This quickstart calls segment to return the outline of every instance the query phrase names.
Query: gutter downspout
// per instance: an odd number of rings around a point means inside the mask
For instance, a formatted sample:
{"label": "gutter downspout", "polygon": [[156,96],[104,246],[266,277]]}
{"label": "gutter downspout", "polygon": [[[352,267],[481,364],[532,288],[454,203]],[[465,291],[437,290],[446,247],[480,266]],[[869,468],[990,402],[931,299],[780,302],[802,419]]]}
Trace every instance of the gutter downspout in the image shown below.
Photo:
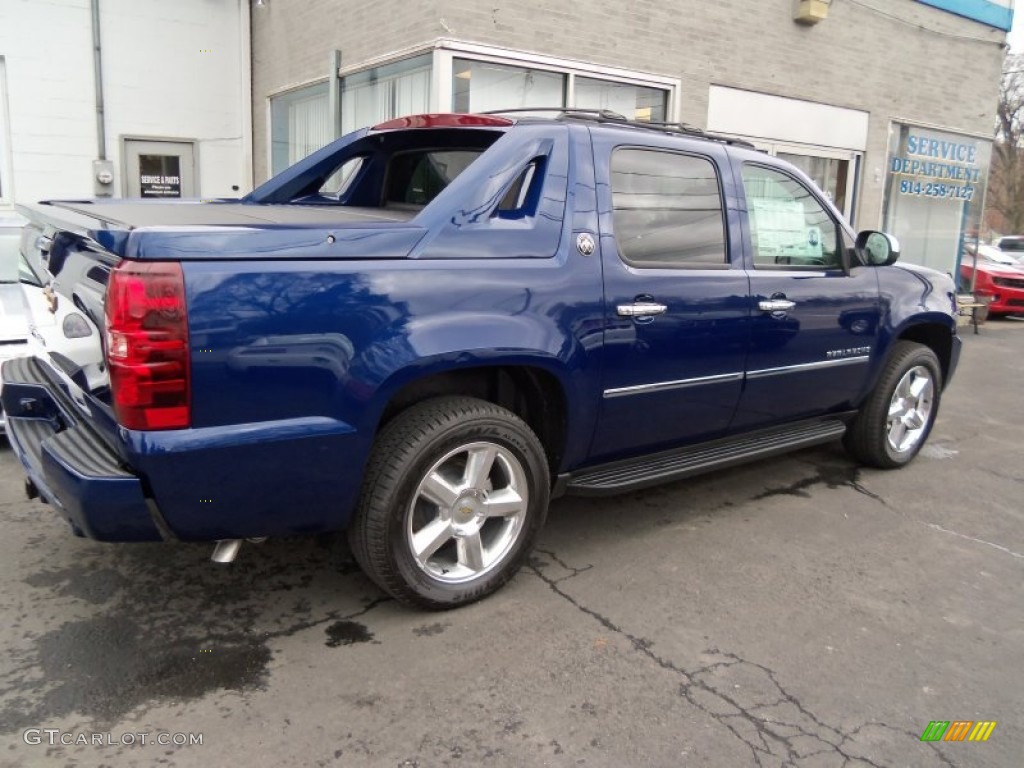
{"label": "gutter downspout", "polygon": [[91,0],[93,53],[94,57],[95,103],[97,130],[97,140],[98,148],[97,159],[106,161],[106,139],[104,105],[102,70],[102,53],[100,35],[100,23],[99,0]]}
{"label": "gutter downspout", "polygon": [[93,186],[95,196],[109,197],[114,194],[114,167],[112,162],[107,159],[106,144],[105,112],[103,90],[102,61],[102,52],[100,36],[100,17],[99,0],[91,0],[92,32],[94,67],[94,80],[97,142],[97,157],[93,162]]}
{"label": "gutter downspout", "polygon": [[254,167],[253,114],[253,74],[251,9],[249,0],[239,0],[240,73],[242,141],[241,152],[242,157],[243,189],[239,196],[247,194],[253,190],[255,184]]}

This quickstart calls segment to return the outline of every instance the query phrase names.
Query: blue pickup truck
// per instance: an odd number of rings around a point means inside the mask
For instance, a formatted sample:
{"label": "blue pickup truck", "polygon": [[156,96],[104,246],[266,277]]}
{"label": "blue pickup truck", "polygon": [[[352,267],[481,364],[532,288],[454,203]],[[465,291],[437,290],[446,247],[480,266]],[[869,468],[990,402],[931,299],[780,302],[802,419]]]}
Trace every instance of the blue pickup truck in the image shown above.
{"label": "blue pickup truck", "polygon": [[51,305],[77,308],[96,344],[94,361],[73,363],[56,345],[2,366],[10,442],[25,468],[27,493],[51,504],[78,534],[103,541],[216,541],[214,559],[229,562],[245,539],[336,531],[379,587],[407,604],[434,609],[463,605],[497,590],[523,562],[545,519],[550,499],[563,494],[601,495],[636,489],[840,438],[857,461],[889,469],[909,463],[926,440],[959,357],[953,281],[937,272],[899,265],[896,239],[879,232],[854,233],[822,192],[797,169],[740,142],[673,124],[634,123],[605,112],[567,112],[551,115],[422,115],[394,120],[344,136],[237,201],[52,201],[27,208],[23,248],[52,273]]}

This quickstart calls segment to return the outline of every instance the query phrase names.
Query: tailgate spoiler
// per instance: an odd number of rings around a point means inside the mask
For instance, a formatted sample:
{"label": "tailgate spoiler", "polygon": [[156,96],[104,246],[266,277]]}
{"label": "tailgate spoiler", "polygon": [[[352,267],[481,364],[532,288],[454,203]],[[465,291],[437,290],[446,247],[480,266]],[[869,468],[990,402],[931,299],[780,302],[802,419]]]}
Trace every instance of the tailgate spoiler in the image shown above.
{"label": "tailgate spoiler", "polygon": [[[35,204],[15,204],[15,210],[29,221],[28,227],[44,238],[54,239],[61,232],[68,233],[95,244],[101,248],[114,254],[119,254],[123,251],[131,228],[121,225],[116,225],[111,222],[64,207],[53,201],[43,201]],[[86,205],[89,201],[66,201]],[[43,252],[48,253],[50,248],[44,245]],[[44,256],[43,261],[45,266],[46,260]]]}

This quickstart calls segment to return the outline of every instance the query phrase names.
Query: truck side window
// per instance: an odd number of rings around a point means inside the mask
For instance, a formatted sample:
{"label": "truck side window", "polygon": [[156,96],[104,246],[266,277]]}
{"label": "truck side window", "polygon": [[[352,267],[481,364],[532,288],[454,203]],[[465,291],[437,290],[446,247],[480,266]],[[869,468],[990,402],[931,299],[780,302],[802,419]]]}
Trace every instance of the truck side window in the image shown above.
{"label": "truck side window", "polygon": [[750,234],[755,268],[797,267],[836,268],[842,266],[836,222],[805,186],[795,179],[781,172],[760,166],[745,164],[742,172],[750,225]]}
{"label": "truck side window", "polygon": [[363,167],[366,158],[362,156],[355,156],[347,159],[330,174],[318,191],[318,195],[335,199],[339,199],[349,188],[357,173]]}
{"label": "truck side window", "polygon": [[616,150],[612,156],[611,175],[613,203],[613,223],[617,242],[623,260],[635,267],[721,266],[727,263],[723,209],[719,182],[715,167],[708,159],[674,152],[629,148]]}
{"label": "truck side window", "polygon": [[497,208],[498,213],[512,213],[523,210],[526,204],[539,167],[541,162],[539,158],[530,162],[518,176],[501,200]]}

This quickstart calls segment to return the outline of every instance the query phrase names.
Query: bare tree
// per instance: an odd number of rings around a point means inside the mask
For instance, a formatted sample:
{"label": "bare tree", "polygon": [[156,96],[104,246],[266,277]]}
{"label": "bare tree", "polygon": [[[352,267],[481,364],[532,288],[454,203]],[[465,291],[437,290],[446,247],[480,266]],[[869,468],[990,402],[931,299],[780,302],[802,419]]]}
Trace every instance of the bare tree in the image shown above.
{"label": "bare tree", "polygon": [[1024,234],[1024,55],[1008,55],[1004,65],[997,116],[991,175],[988,192],[988,207],[1002,218],[1001,226],[1005,234]]}

